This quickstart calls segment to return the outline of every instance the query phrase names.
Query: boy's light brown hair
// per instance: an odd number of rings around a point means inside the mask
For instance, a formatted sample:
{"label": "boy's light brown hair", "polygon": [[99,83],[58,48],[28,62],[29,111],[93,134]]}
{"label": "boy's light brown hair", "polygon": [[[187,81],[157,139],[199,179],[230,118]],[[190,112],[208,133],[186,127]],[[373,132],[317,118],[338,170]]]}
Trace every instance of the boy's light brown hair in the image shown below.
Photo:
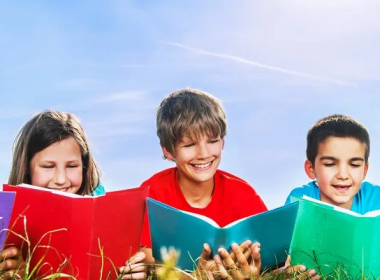
{"label": "boy's light brown hair", "polygon": [[174,92],[168,95],[161,103],[158,108],[156,118],[157,135],[160,140],[160,146],[166,148],[170,153],[174,153],[174,148],[177,142],[181,140],[184,135],[192,139],[197,140],[200,136],[205,135],[211,138],[221,137],[222,139],[226,134],[227,126],[226,115],[218,99],[207,93],[199,90],[191,89],[182,89]]}
{"label": "boy's light brown hair", "polygon": [[13,153],[11,170],[8,183],[12,185],[16,185],[24,183],[31,184],[31,179],[29,174],[30,166],[30,162],[35,154],[43,150],[52,144],[71,137],[76,141],[80,149],[83,166],[83,172],[82,185],[76,194],[85,195],[89,195],[99,185],[100,172],[90,151],[87,140],[82,127],[78,119],[73,114],[51,110],[47,110],[33,116],[21,129],[15,139],[13,146]]}

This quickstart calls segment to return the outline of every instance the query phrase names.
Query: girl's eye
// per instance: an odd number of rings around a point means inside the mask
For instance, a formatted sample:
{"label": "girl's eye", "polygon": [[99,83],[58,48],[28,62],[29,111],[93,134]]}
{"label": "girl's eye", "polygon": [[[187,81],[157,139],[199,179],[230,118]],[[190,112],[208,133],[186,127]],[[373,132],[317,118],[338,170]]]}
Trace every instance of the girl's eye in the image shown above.
{"label": "girl's eye", "polygon": [[216,140],[210,140],[209,143],[213,144],[218,142],[221,140],[218,139]]}
{"label": "girl's eye", "polygon": [[51,169],[55,167],[52,165],[43,165],[42,168],[49,169]]}
{"label": "girl's eye", "polygon": [[77,168],[79,166],[77,165],[69,165],[66,167],[71,168]]}

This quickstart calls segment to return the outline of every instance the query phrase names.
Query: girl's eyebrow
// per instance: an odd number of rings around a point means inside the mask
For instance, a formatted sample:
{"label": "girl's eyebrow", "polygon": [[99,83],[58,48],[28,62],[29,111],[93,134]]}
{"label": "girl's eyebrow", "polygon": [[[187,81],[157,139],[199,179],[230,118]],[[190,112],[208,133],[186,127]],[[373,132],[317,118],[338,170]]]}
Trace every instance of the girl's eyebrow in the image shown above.
{"label": "girl's eyebrow", "polygon": [[[56,163],[56,161],[52,159],[43,159],[38,162],[47,163]],[[64,162],[70,163],[75,162],[80,162],[80,159],[71,159]]]}

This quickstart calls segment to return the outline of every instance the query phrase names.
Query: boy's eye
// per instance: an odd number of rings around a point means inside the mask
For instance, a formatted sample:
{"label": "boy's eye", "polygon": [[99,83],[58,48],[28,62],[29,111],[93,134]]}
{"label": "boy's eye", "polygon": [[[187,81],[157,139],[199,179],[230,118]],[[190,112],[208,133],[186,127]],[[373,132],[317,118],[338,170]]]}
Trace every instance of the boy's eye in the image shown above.
{"label": "boy's eye", "polygon": [[218,142],[221,140],[217,139],[214,139],[216,140],[210,140],[209,143],[213,144]]}
{"label": "boy's eye", "polygon": [[324,166],[328,167],[332,167],[336,164],[334,163],[324,163]]}
{"label": "boy's eye", "polygon": [[183,145],[183,147],[190,147],[194,145],[194,143],[190,143],[190,144]]}
{"label": "boy's eye", "polygon": [[361,166],[361,164],[356,163],[352,163],[350,164],[351,166],[356,168]]}

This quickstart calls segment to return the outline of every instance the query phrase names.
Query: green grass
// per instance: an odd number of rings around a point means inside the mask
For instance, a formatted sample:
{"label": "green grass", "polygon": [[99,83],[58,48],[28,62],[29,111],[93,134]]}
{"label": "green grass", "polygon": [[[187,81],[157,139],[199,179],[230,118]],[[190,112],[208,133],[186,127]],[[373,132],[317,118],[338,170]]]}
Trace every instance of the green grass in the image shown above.
{"label": "green grass", "polygon": [[[67,229],[58,229],[45,233],[34,247],[31,246],[27,230],[26,216],[20,215],[24,226],[24,236],[20,235],[9,229],[5,230],[21,239],[23,243],[27,245],[27,251],[25,271],[21,278],[15,276],[9,277],[4,271],[0,271],[0,280],[16,280],[14,279],[29,280],[58,279],[71,279],[75,280],[75,273],[63,273],[63,271],[74,271],[70,264],[70,260],[65,258],[54,248],[50,246],[51,239],[53,238],[55,233]],[[156,264],[152,266],[156,273],[148,277],[149,280],[194,280],[198,279],[206,280],[210,280],[210,276],[204,271],[197,269],[191,273],[182,270],[176,267],[179,253],[174,250],[162,250],[164,264]],[[310,256],[315,264],[315,268],[322,280],[354,280],[358,279],[363,280],[380,280],[380,278],[376,278],[370,273],[363,273],[364,270],[360,270],[361,264],[356,267],[359,272],[354,275],[349,274],[350,269],[343,264],[338,262],[334,266],[319,263],[317,256],[314,254]],[[296,279],[308,279],[308,274],[294,271],[291,266],[288,270],[264,270],[259,276],[251,275],[245,275],[245,279],[275,280]],[[54,268],[44,261],[47,252],[39,259],[34,267],[31,267],[31,261],[35,254],[37,248],[42,248],[53,250],[60,259],[61,257],[61,263],[58,267]],[[91,255],[94,257],[98,257],[102,259],[102,264],[99,268],[100,274],[100,279],[115,280],[115,278],[111,278],[111,274],[104,275],[103,266],[105,261],[111,262],[117,280],[121,280],[123,274],[120,274],[110,258],[104,255],[104,252],[99,240],[99,255]],[[41,240],[48,238],[47,245],[41,245]],[[215,280],[221,279],[216,271],[213,275]],[[42,269],[50,268],[44,275],[40,273]],[[228,270],[230,275],[235,271]],[[196,263],[193,259],[194,265],[196,268]]]}

